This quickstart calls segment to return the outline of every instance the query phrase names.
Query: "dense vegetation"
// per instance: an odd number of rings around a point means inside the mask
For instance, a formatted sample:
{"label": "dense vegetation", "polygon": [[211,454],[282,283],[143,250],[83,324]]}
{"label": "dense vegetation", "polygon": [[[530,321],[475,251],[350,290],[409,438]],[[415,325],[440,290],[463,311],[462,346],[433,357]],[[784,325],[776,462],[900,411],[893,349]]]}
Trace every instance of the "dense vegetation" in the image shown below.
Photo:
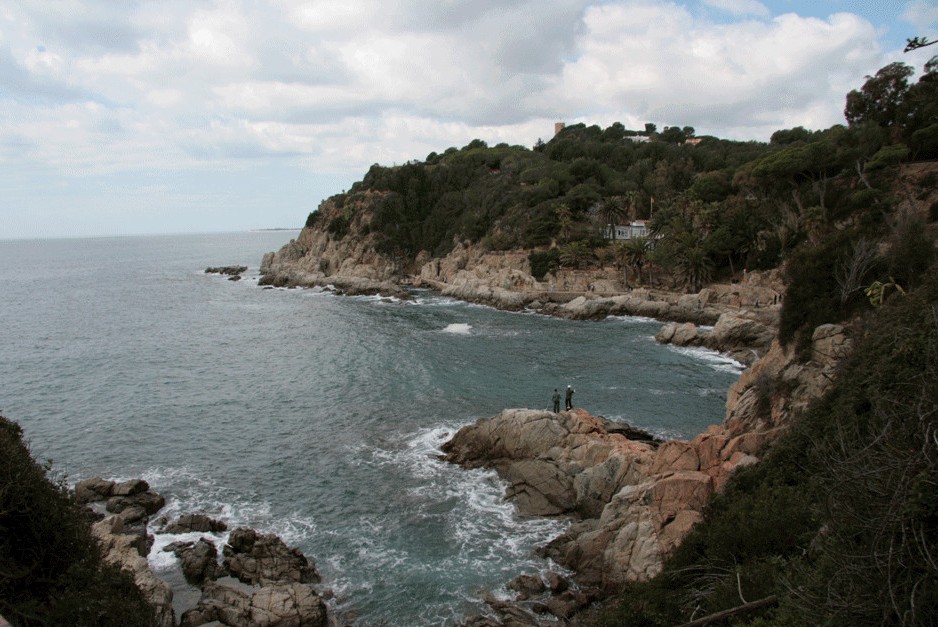
{"label": "dense vegetation", "polygon": [[[938,158],[938,56],[913,84],[913,68],[898,62],[885,67],[846,97],[846,124],[815,132],[801,127],[776,131],[768,144],[696,137],[693,127],[666,127],[660,134],[651,122],[641,131],[629,130],[617,123],[605,128],[580,124],[564,128],[547,143],[540,142],[532,149],[504,144],[490,147],[480,140],[428,155],[425,161],[390,167],[375,165],[347,192],[329,200],[339,211],[311,214],[307,224],[326,229],[336,238],[371,234],[376,249],[407,264],[423,251],[435,256],[446,254],[458,240],[484,245],[493,250],[527,248],[537,277],[562,267],[589,267],[614,262],[632,283],[661,283],[696,290],[711,280],[736,278],[742,271],[786,266],[789,286],[780,333],[782,341],[804,345],[816,324],[845,320],[871,305],[865,289],[875,282],[909,290],[930,260],[932,246],[926,223],[938,219],[938,206],[932,206],[930,215],[896,216],[896,207],[916,203],[897,182],[898,167],[907,161]],[[607,225],[648,218],[653,237],[614,242],[606,240]],[[934,176],[919,189],[935,188]]]}
{"label": "dense vegetation", "polygon": [[143,627],[154,623],[152,611],[130,578],[114,567],[105,564],[91,535],[87,519],[64,485],[47,478],[48,468],[35,463],[21,437],[21,428],[0,415],[0,615],[17,627],[70,625],[85,626]]}

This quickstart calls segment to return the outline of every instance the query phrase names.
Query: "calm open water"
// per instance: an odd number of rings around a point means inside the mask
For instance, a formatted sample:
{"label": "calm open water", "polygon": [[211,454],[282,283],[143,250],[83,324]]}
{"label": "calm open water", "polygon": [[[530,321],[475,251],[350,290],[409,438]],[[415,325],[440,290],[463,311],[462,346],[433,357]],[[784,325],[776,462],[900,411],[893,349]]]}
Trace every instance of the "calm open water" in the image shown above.
{"label": "calm open water", "polygon": [[[336,595],[336,608],[362,625],[450,625],[479,604],[480,589],[504,594],[504,583],[519,574],[550,567],[531,550],[563,530],[564,521],[520,518],[501,498],[503,487],[492,472],[463,470],[435,460],[439,445],[457,428],[507,407],[547,408],[553,388],[573,384],[576,404],[598,415],[622,419],[664,436],[689,438],[722,419],[726,389],[739,375],[739,366],[710,352],[658,346],[652,339],[660,324],[635,317],[584,323],[494,310],[418,292],[413,302],[336,296],[316,290],[259,289],[256,274],[262,255],[286,243],[296,231],[0,242],[0,410],[23,426],[36,459],[48,459],[72,481],[96,475],[123,479],[141,476],[168,498],[167,515],[196,511],[279,535],[311,557]],[[170,579],[178,579],[173,556],[158,549],[181,536],[158,536],[150,564]],[[246,279],[236,283],[202,271],[209,265],[248,264]],[[176,593],[179,607],[192,598],[182,589]]]}

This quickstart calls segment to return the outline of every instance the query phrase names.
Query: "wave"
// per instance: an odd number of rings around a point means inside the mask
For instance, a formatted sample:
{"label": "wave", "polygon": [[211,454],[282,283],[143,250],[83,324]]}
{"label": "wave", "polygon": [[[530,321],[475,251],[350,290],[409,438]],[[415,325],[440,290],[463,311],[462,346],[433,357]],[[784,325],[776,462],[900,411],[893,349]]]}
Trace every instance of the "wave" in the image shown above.
{"label": "wave", "polygon": [[671,345],[667,345],[668,349],[704,362],[715,370],[728,373],[739,374],[745,370],[747,366],[715,350],[702,347],[683,347]]}
{"label": "wave", "polygon": [[[316,530],[315,521],[307,515],[295,512],[285,516],[273,516],[270,503],[262,500],[247,500],[231,489],[220,485],[212,479],[183,467],[179,468],[154,468],[143,473],[141,477],[150,484],[152,490],[164,496],[166,504],[151,523],[151,532],[158,532],[164,518],[169,523],[186,513],[201,513],[226,523],[229,530],[244,526],[251,527],[262,533],[278,534],[288,546],[295,546],[313,535]],[[178,568],[178,561],[172,553],[163,551],[164,546],[176,541],[197,541],[201,536],[213,542],[220,553],[222,548],[227,541],[229,532],[216,534],[196,532],[178,534],[155,533],[154,545],[148,557],[152,569],[157,573]]]}
{"label": "wave", "polygon": [[629,324],[641,325],[648,324],[655,324],[659,325],[662,324],[660,321],[649,317],[633,315],[612,315],[607,317],[608,320],[613,320],[623,322]]}
{"label": "wave", "polygon": [[441,332],[454,334],[459,335],[470,335],[472,329],[472,325],[465,323],[451,323],[444,328]]}

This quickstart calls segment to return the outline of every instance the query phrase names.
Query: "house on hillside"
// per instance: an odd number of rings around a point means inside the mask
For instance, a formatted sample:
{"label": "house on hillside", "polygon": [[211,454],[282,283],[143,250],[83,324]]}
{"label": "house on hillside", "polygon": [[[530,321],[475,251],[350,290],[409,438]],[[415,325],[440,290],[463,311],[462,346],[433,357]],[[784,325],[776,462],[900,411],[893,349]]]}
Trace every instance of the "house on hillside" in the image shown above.
{"label": "house on hillside", "polygon": [[607,225],[605,234],[606,239],[621,240],[627,240],[640,237],[646,238],[650,237],[650,220],[635,220],[626,225]]}

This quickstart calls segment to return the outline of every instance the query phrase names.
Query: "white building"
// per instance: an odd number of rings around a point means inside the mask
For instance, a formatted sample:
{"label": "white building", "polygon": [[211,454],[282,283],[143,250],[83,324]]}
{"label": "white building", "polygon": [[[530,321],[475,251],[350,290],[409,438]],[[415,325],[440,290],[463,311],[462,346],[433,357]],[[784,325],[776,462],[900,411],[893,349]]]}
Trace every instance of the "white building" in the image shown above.
{"label": "white building", "polygon": [[[650,237],[650,232],[649,230],[650,220],[636,220],[626,225],[607,226],[607,239],[622,240],[626,240],[639,237]],[[613,231],[610,233],[610,227]]]}

